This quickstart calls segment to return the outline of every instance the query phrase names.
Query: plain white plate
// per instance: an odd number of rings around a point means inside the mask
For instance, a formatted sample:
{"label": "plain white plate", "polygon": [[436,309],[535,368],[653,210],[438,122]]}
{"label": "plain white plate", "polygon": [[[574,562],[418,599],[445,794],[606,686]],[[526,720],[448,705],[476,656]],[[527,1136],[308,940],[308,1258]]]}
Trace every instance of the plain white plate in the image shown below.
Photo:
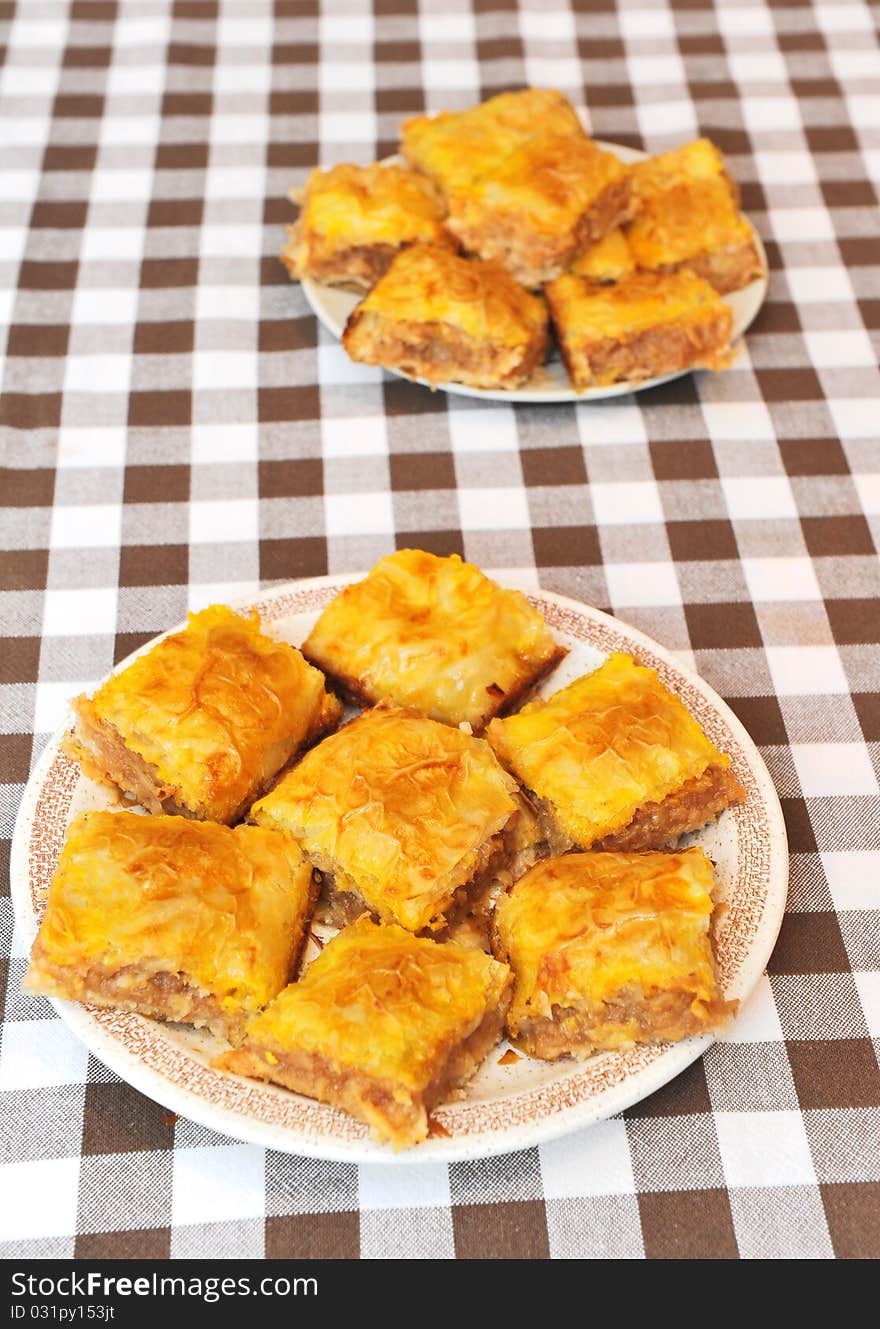
{"label": "plain white plate", "polygon": [[[512,390],[485,390],[454,383],[439,385],[438,390],[488,400],[530,403],[587,402],[614,397],[648,389],[695,371],[687,370],[634,383],[622,383],[607,387],[597,387],[578,393],[573,388],[558,350],[554,349],[551,359],[540,368],[532,385]],[[322,325],[337,339],[341,338],[348,318],[362,297],[358,293],[304,279],[301,284],[307,300]],[[755,318],[766,296],[768,286],[766,254],[759,234],[752,227],[755,242],[765,270],[765,276],[752,282],[746,287],[723,297],[733,313],[733,343],[740,338]],[[624,146],[597,140],[597,145],[610,151],[627,163],[644,159],[648,154]],[[397,156],[386,159],[388,164],[402,163],[403,158]]]}
{"label": "plain white plate", "polygon": [[[60,1016],[98,1059],[143,1093],[177,1113],[227,1135],[282,1151],[330,1159],[411,1162],[473,1158],[525,1148],[616,1113],[654,1092],[695,1060],[713,1040],[708,1035],[673,1045],[647,1045],[578,1062],[549,1063],[523,1058],[510,1065],[499,1065],[504,1045],[495,1050],[459,1100],[435,1112],[440,1132],[413,1149],[397,1155],[370,1140],[365,1128],[346,1114],[279,1088],[216,1072],[208,1063],[220,1046],[208,1034],[126,1013],[55,1001]],[[785,831],[779,801],[763,761],[736,717],[715,693],[656,643],[617,620],[584,605],[547,592],[531,592],[530,598],[571,653],[543,684],[544,695],[596,667],[612,650],[627,650],[657,669],[666,683],[681,696],[716,745],[731,754],[734,771],[747,789],[746,801],[692,838],[715,860],[720,895],[728,903],[719,924],[716,945],[720,983],[727,997],[744,1000],[761,976],[776,939],[786,900],[788,861]],[[32,942],[69,821],[85,808],[118,806],[107,790],[82,775],[60,750],[63,729],[52,738],[28,782],[15,828],[12,857],[12,889],[17,922],[28,943]],[[320,611],[351,577],[330,577],[294,583],[267,591],[254,602],[268,631],[297,645],[304,639]]]}

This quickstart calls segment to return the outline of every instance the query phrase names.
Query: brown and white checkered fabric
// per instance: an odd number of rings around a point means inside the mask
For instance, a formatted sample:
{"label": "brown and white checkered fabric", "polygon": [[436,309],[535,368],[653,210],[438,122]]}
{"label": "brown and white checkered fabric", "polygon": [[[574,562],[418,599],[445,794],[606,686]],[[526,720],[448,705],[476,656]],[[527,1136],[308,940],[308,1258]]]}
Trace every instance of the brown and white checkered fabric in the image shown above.
{"label": "brown and white checkered fabric", "polygon": [[[880,304],[875,176],[880,166],[880,57],[865,0],[584,0],[375,0],[124,0],[0,3],[0,336],[5,339],[2,407],[1,831],[8,838],[28,770],[71,695],[187,610],[273,581],[364,568],[399,545],[460,552],[488,569],[527,568],[541,584],[611,609],[686,657],[731,703],[761,747],[784,801],[793,856],[790,906],[769,973],[734,1032],[668,1088],[617,1119],[527,1153],[448,1167],[341,1166],[265,1152],[171,1118],[92,1060],[45,1003],[20,994],[24,958],[3,884],[0,1227],[4,1256],[859,1257],[880,1256],[880,788],[880,392],[875,353]],[[656,150],[707,132],[725,149],[771,260],[770,296],[734,369],[600,405],[513,407],[439,395],[351,362],[317,324],[275,257],[291,211],[284,194],[313,165],[389,152],[403,114],[459,105],[524,82],[561,87],[586,108],[598,137]]]}

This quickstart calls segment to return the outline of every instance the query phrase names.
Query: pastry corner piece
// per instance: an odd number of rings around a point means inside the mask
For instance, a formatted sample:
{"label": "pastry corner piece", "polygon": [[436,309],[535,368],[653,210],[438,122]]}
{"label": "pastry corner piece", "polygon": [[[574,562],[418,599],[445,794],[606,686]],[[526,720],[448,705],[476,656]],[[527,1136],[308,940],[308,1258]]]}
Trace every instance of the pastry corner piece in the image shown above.
{"label": "pastry corner piece", "polygon": [[572,846],[627,851],[661,849],[716,819],[724,809],[745,798],[745,791],[731,769],[730,758],[715,747],[678,697],[663,685],[655,671],[618,652],[592,673],[576,680],[546,700],[537,699],[512,716],[491,721],[486,735],[502,763],[517,776],[537,801],[549,842],[556,853]]}
{"label": "pastry corner piece", "polygon": [[380,561],[365,579],[342,590],[323,612],[303,645],[304,655],[326,673],[356,705],[371,705],[383,700],[418,709],[431,718],[455,725],[466,723],[477,731],[493,716],[513,705],[567,653],[554,638],[541,615],[519,591],[505,589],[457,555],[442,557],[420,550],[402,549]]}
{"label": "pastry corner piece", "polygon": [[190,616],[186,628],[167,637],[102,684],[92,697],[82,696],[74,700],[75,726],[65,741],[65,749],[90,776],[111,783],[152,813],[166,812],[225,823],[235,822],[296,752],[340,721],[342,704],[325,689],[324,677],[292,646],[263,634],[256,613],[246,618],[219,604]]}
{"label": "pastry corner piece", "polygon": [[516,984],[507,1022],[510,1036],[529,1055],[550,1060],[569,1055],[581,1058],[642,1042],[675,1041],[719,1027],[737,1008],[719,993],[712,947],[713,866],[701,849],[693,848],[677,854],[583,853],[546,860],[524,876],[500,902],[494,917],[493,949],[513,970]]}
{"label": "pastry corner piece", "polygon": [[545,301],[522,288],[499,263],[466,259],[436,244],[416,244],[398,252],[387,271],[350,315],[341,339],[352,360],[393,370],[434,385],[450,381],[487,389],[520,388],[546,358],[548,323]]}
{"label": "pastry corner piece", "polygon": [[264,1012],[250,1023],[242,1049],[223,1055],[216,1064],[226,1071],[275,1083],[348,1112],[368,1126],[376,1138],[397,1150],[414,1145],[428,1137],[430,1112],[473,1075],[502,1034],[513,983],[508,966],[474,950],[415,937],[393,925],[376,925],[364,916],[334,937],[298,982],[287,987]]}
{"label": "pastry corner piece", "polygon": [[519,790],[485,741],[409,710],[380,706],[361,714],[313,749],[279,781],[275,788],[250,810],[253,821],[290,833],[302,846],[325,880],[319,909],[322,919],[338,926],[365,911],[415,932],[443,930],[451,918],[479,908],[492,887],[493,873],[510,864],[523,848],[511,838],[520,809]]}
{"label": "pastry corner piece", "polygon": [[230,827],[167,816],[144,816],[128,811],[88,811],[72,820],[47,899],[45,911],[32,952],[25,986],[32,992],[204,1027],[235,1041],[245,1023],[289,982],[299,960],[317,891],[311,865],[291,838],[274,830],[248,826]]}
{"label": "pastry corner piece", "polygon": [[442,202],[428,179],[402,167],[375,163],[367,166],[340,164],[326,171],[313,170],[300,194],[291,197],[300,202],[300,216],[288,230],[288,240],[280,256],[292,279],[308,278],[321,283],[351,286],[366,292],[385,271],[400,248],[421,241],[454,248],[454,242],[444,227]]}
{"label": "pastry corner piece", "polygon": [[636,382],[693,368],[724,369],[731,363],[732,312],[710,284],[687,270],[673,273],[640,272],[626,276],[612,285],[598,285],[586,277],[567,272],[544,288],[566,368],[577,392],[621,381]]}

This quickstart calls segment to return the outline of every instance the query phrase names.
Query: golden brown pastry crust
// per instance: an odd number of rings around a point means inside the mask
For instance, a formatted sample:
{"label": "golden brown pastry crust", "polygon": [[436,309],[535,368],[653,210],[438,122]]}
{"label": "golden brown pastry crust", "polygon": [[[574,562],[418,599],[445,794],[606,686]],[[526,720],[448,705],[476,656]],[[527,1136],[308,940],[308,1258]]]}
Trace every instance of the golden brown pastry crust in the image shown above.
{"label": "golden brown pastry crust", "polygon": [[380,561],[365,579],[344,589],[325,609],[302,647],[304,655],[325,671],[355,704],[370,705],[386,699],[403,706],[412,706],[432,718],[456,725],[466,723],[479,730],[491,717],[512,706],[567,653],[553,637],[540,614],[520,592],[504,589],[459,556],[440,557],[423,551],[402,549]]}
{"label": "golden brown pastry crust", "polygon": [[548,332],[547,311],[543,300],[521,288],[499,264],[474,262],[434,245],[417,244],[398,252],[385,274],[350,315],[341,340],[351,359],[400,372],[431,383],[458,382],[485,388],[515,388],[525,383],[545,356]]}
{"label": "golden brown pastry crust", "polygon": [[518,791],[514,781],[498,764],[488,744],[460,730],[432,721],[412,710],[378,707],[357,717],[311,751],[279,781],[274,790],[251,808],[251,818],[258,824],[276,827],[294,836],[320,871],[332,879],[333,890],[356,895],[379,917],[414,931],[441,929],[460,889],[470,884],[498,846],[494,842],[518,811]]}
{"label": "golden brown pastry crust", "polygon": [[262,634],[256,614],[246,619],[220,605],[189,616],[187,628],[170,635],[103,684],[91,698],[81,697],[72,702],[77,721],[66,750],[93,775],[102,777],[138,799],[151,813],[166,810],[205,820],[234,822],[295,752],[338,723],[343,707],[325,688],[323,676],[293,647]]}
{"label": "golden brown pastry crust", "polygon": [[722,369],[731,362],[730,340],[733,322],[731,311],[708,283],[687,270],[668,274],[644,272],[631,275],[610,286],[601,286],[570,272],[544,287],[563,357],[574,387],[580,391],[621,381],[635,382],[691,368]]}
{"label": "golden brown pastry crust", "polygon": [[623,228],[615,228],[600,240],[590,245],[579,253],[571,263],[570,272],[601,284],[615,282],[635,271],[635,263]]}
{"label": "golden brown pastry crust", "polygon": [[32,953],[26,986],[41,994],[137,1011],[145,1015],[209,1026],[216,1034],[235,1037],[243,1021],[274,997],[291,978],[302,949],[317,888],[310,865],[291,838],[273,830],[246,826],[233,828],[176,817],[143,816],[127,811],[92,811],[79,814],[70,825]]}
{"label": "golden brown pastry crust", "polygon": [[399,166],[376,164],[365,166],[341,164],[326,171],[314,170],[296,201],[301,201],[301,213],[295,225],[288,228],[288,240],[280,258],[293,279],[309,278],[317,282],[348,285],[366,292],[386,270],[398,250],[419,241],[454,247],[454,242],[442,224],[443,206],[435,190],[427,179]]}
{"label": "golden brown pastry crust", "polygon": [[597,671],[578,679],[548,699],[536,699],[514,715],[491,721],[486,734],[501,761],[544,805],[570,843],[585,849],[636,826],[639,847],[662,848],[681,829],[695,829],[720,811],[720,796],[734,802],[743,792],[736,780],[712,779],[705,789],[697,785],[694,798],[684,798],[684,790],[711,769],[726,771],[731,763],[708,739],[678,697],[663,686],[654,670],[637,664],[626,654],[612,654]]}
{"label": "golden brown pastry crust", "polygon": [[489,1050],[500,1039],[512,984],[509,968],[476,950],[415,937],[395,925],[376,925],[364,916],[331,939],[300,981],[290,986],[249,1026],[243,1049],[220,1058],[222,1069],[275,1082],[348,1111],[366,1123],[380,1140],[388,1141],[397,1149],[417,1143],[428,1135],[428,1114],[451,1090],[473,1074]]}
{"label": "golden brown pastry crust", "polygon": [[507,1019],[510,1036],[529,1054],[551,1060],[568,1054],[583,1058],[601,1050],[621,1048],[637,1042],[675,1041],[718,1025],[734,1008],[718,991],[711,942],[711,926],[714,908],[712,864],[699,848],[676,854],[572,854],[539,863],[500,901],[493,921],[493,950],[512,967],[515,977],[514,996]]}

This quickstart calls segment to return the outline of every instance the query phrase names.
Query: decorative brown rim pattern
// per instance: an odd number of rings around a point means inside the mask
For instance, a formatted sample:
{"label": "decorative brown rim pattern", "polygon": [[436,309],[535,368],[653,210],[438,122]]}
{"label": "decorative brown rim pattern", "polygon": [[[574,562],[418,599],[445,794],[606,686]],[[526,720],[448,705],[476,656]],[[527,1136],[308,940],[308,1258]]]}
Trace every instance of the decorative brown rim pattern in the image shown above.
{"label": "decorative brown rim pattern", "polygon": [[[740,736],[745,733],[714,695],[645,638],[604,615],[561,598],[534,592],[527,597],[542,611],[551,626],[603,653],[626,650],[653,668],[681,696],[714,743],[731,755],[734,771],[747,790],[746,801],[731,811],[737,840],[737,871],[717,933],[718,972],[724,992],[744,996],[736,982],[755,944],[771,897],[773,832],[768,804],[755,775],[756,752],[747,753]],[[110,1040],[139,1064],[191,1099],[285,1132],[291,1151],[310,1143],[309,1152],[319,1152],[324,1141],[331,1156],[334,1144],[367,1145],[368,1130],[346,1114],[280,1089],[222,1074],[169,1038],[161,1024],[127,1012],[86,1007],[80,1009],[105,1044]],[[677,1050],[659,1046],[641,1046],[581,1063],[567,1063],[557,1079],[488,1100],[448,1104],[433,1114],[455,1157],[454,1140],[496,1139],[512,1131],[560,1117],[566,1110],[601,1098]],[[32,921],[39,921],[67,828],[70,807],[80,778],[79,768],[57,747],[39,781],[25,849]],[[320,610],[349,578],[339,578],[330,583],[279,589],[248,602],[268,624],[289,615]],[[651,1088],[678,1072],[712,1040],[691,1040],[692,1053]],[[498,1152],[498,1142],[484,1151]]]}

